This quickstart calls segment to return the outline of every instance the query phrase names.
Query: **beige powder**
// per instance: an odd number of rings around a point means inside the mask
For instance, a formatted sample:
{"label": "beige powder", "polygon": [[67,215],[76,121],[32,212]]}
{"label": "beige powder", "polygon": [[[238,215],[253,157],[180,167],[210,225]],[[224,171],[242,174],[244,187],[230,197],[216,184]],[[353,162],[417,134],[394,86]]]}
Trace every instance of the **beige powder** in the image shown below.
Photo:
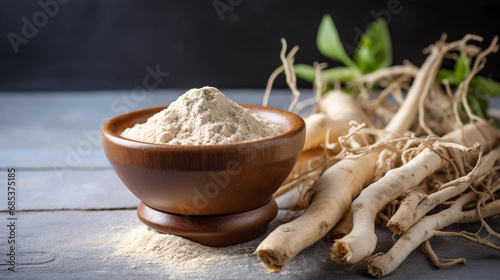
{"label": "beige powder", "polygon": [[114,256],[121,256],[134,257],[143,261],[156,263],[165,266],[171,273],[179,275],[201,273],[209,268],[218,262],[229,261],[229,260],[247,263],[251,257],[252,247],[232,246],[220,248],[208,247],[175,235],[159,233],[145,226],[141,226],[130,231],[127,235],[120,239],[115,251]]}
{"label": "beige powder", "polygon": [[261,139],[278,135],[281,129],[278,125],[266,122],[239,105],[225,97],[220,91],[212,87],[205,87],[198,89],[192,89],[182,95],[166,109],[150,117],[145,124],[137,124],[131,128],[127,128],[120,136],[139,141],[175,145],[211,145],[237,143]]}

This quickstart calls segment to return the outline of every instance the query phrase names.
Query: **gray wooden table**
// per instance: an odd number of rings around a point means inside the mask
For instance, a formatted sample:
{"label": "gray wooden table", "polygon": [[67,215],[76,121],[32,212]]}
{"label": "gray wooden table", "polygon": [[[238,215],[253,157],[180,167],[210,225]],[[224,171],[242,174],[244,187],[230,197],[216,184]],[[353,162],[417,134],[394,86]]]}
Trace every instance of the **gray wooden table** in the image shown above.
{"label": "gray wooden table", "polygon": [[[145,96],[135,95],[128,91],[40,93],[0,93],[0,100],[0,212],[0,279],[147,279],[171,279],[169,271],[160,265],[130,258],[108,257],[114,252],[115,238],[130,229],[141,225],[136,216],[135,208],[139,202],[126,188],[114,173],[103,154],[100,138],[100,128],[103,122],[119,114],[133,110],[168,104],[176,99],[184,90],[149,91]],[[468,263],[444,269],[435,269],[420,249],[415,250],[410,256],[388,279],[497,279],[500,272],[500,252],[487,249],[478,245],[455,239],[435,238],[433,242],[434,248],[440,256],[445,258],[466,257]],[[295,257],[280,274],[265,274],[256,256],[246,257],[245,265],[217,264],[202,277],[198,276],[192,278],[229,279],[315,279],[323,278],[342,279],[369,279],[364,266],[341,266],[328,259],[329,240],[321,240]],[[261,104],[263,90],[236,90],[228,89],[222,91],[231,99],[240,103]],[[290,101],[289,91],[273,91],[270,106],[286,109]],[[382,226],[377,230],[382,239],[378,251],[386,251],[392,243],[390,236]],[[8,168],[15,168],[15,194],[8,192]],[[272,222],[269,231],[279,225],[286,214],[286,210],[281,210],[278,218]],[[476,231],[479,225],[459,225],[449,229]],[[262,237],[241,246],[247,249],[256,247]],[[15,196],[15,211],[10,214],[8,198]],[[499,218],[489,220],[493,229],[500,230]],[[15,273],[9,270],[13,251],[15,255]],[[495,100],[494,107],[500,108],[499,102]]]}

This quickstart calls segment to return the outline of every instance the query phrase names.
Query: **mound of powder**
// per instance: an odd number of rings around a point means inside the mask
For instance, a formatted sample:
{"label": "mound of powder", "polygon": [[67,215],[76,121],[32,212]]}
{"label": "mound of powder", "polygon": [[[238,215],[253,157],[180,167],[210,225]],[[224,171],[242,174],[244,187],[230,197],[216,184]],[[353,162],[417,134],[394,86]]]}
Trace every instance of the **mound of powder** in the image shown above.
{"label": "mound of powder", "polygon": [[200,273],[207,270],[217,263],[237,259],[246,263],[251,256],[252,248],[242,248],[235,246],[224,247],[220,248],[208,247],[175,235],[159,233],[145,226],[141,226],[132,230],[125,236],[121,238],[115,249],[113,256],[132,257],[145,261],[149,261],[155,263],[165,266],[171,273],[181,275],[188,273],[193,274]]}
{"label": "mound of powder", "polygon": [[262,139],[278,135],[281,131],[279,126],[265,121],[229,99],[217,89],[212,87],[205,87],[198,89],[192,89],[182,95],[165,109],[149,118],[146,123],[136,125],[123,131],[121,136],[129,139],[146,142],[176,145],[211,145],[237,143]]}

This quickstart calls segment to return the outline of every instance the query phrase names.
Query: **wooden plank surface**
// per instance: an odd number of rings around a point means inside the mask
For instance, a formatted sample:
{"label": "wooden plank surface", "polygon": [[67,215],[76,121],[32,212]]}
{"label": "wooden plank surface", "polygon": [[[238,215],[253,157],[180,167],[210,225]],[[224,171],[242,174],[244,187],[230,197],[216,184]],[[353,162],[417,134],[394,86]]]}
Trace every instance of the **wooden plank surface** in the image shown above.
{"label": "wooden plank surface", "polygon": [[[19,210],[40,210],[95,209],[110,209],[131,208],[136,207],[139,201],[124,185],[120,180],[111,167],[106,168],[88,169],[67,169],[63,171],[55,171],[50,169],[34,170],[25,170],[22,168],[17,168],[17,197],[18,203],[15,207]],[[0,192],[0,210],[7,210],[7,204],[2,202],[7,201],[7,192]],[[58,178],[62,175],[62,179]],[[65,172],[61,174],[57,173]]]}
{"label": "wooden plank surface", "polygon": [[[135,228],[144,226],[138,220],[133,209],[123,211],[74,211],[28,212],[17,213],[18,228],[16,232],[19,246],[16,252],[18,264],[15,274],[6,269],[4,252],[8,250],[5,237],[0,240],[0,248],[2,252],[0,264],[0,279],[103,279],[107,278],[116,279],[167,279],[171,276],[178,279],[195,277],[194,273],[182,276],[173,275],[168,267],[138,259],[112,256],[118,239]],[[229,262],[215,263],[203,276],[208,279],[337,279],[369,279],[364,264],[353,267],[346,265],[340,265],[328,259],[330,242],[325,239],[303,251],[290,262],[280,274],[265,274],[256,256],[250,254],[265,235],[257,239],[239,246],[235,254],[238,258]],[[477,279],[494,279],[500,271],[498,264],[500,252],[487,249],[479,245],[452,238],[435,238],[433,242],[434,248],[440,256],[450,258],[467,257],[467,264],[444,269],[435,269],[420,249],[416,249],[404,263],[395,272],[384,279]],[[380,239],[379,251],[387,250],[391,243],[390,234],[381,227],[377,229]],[[454,226],[453,230],[477,231],[477,226],[463,225],[459,227]],[[278,218],[270,226],[268,233],[280,223]],[[1,227],[0,234],[6,236],[6,227]],[[279,218],[283,219],[287,214],[282,209]],[[0,218],[4,222],[6,217],[5,212]],[[492,225],[498,228],[500,223],[496,222]]]}
{"label": "wooden plank surface", "polygon": [[[109,165],[103,153],[100,141],[96,136],[103,122],[117,115],[119,110],[132,110],[168,104],[181,94],[183,90],[162,90],[148,93],[143,100],[131,104],[129,91],[114,91],[83,93],[16,93],[0,94],[0,165],[2,186],[6,186],[6,167],[16,167],[17,173],[16,235],[17,273],[11,273],[6,262],[9,250],[8,237],[10,233],[7,206],[7,193],[4,187],[0,194],[0,256],[0,279],[100,279],[105,278],[134,279],[145,278],[160,279],[179,278],[160,265],[129,258],[108,257],[113,253],[116,239],[136,227],[143,226],[138,220],[134,209],[138,201],[123,185]],[[328,252],[331,241],[323,240],[305,250],[292,260],[281,274],[266,275],[256,257],[248,255],[266,235],[240,246],[244,265],[235,267],[236,263],[217,263],[204,277],[212,279],[312,279],[323,278],[370,279],[364,266],[341,266],[329,260]],[[396,272],[384,279],[427,279],[431,278],[448,279],[494,279],[500,272],[498,265],[500,253],[468,242],[451,238],[435,238],[432,243],[439,256],[447,258],[467,257],[468,263],[438,270],[433,267],[420,249],[415,250]],[[233,100],[240,103],[261,104],[263,90],[226,90],[226,94]],[[274,91],[269,105],[285,109],[290,101],[290,93],[286,90]],[[377,230],[381,240],[380,251],[386,251],[392,243],[389,233],[381,227]],[[465,230],[475,232],[478,228],[477,224],[453,226],[450,230]],[[272,224],[268,232],[280,224],[286,212],[280,210],[280,216]],[[500,219],[490,219],[490,225],[499,232],[500,228]],[[500,108],[497,101],[494,107]]]}

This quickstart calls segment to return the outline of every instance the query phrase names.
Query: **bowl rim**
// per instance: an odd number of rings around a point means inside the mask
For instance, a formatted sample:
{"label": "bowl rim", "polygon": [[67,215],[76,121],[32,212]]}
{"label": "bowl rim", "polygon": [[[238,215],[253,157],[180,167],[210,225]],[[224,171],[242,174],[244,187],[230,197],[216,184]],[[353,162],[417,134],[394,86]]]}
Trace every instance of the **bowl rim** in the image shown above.
{"label": "bowl rim", "polygon": [[[273,107],[268,107],[252,104],[236,103],[239,105],[250,110],[253,108],[270,112],[277,113],[288,120],[292,120],[293,124],[291,128],[275,136],[255,140],[236,143],[224,144],[196,145],[174,145],[139,141],[123,137],[110,128],[118,122],[128,118],[132,115],[143,115],[146,113],[154,112],[148,118],[164,109],[168,108],[169,105],[146,108],[129,112],[116,116],[105,122],[101,129],[102,133],[106,135],[106,137],[116,139],[123,143],[129,143],[138,148],[150,148],[166,150],[183,150],[188,151],[195,150],[199,151],[204,150],[243,148],[254,145],[269,143],[299,134],[306,129],[304,120],[298,115],[294,113]],[[263,119],[269,122],[272,122],[266,119],[259,115]]]}

